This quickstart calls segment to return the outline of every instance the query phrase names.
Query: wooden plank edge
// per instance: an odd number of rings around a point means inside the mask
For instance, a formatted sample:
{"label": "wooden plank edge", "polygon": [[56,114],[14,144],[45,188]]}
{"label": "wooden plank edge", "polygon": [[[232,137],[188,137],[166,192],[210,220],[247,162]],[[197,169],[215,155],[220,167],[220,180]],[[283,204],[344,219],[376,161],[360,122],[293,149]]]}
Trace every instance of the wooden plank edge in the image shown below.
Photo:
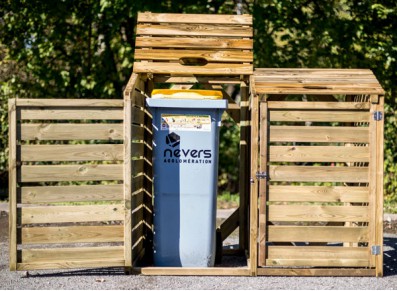
{"label": "wooden plank edge", "polygon": [[124,267],[126,262],[122,259],[117,259],[115,260],[98,260],[76,261],[66,261],[54,262],[32,263],[17,263],[17,271],[39,270],[56,269],[66,269],[89,268],[93,268],[116,267]]}
{"label": "wooden plank edge", "polygon": [[317,276],[326,277],[372,277],[376,275],[375,269],[362,269],[350,268],[352,269],[346,268],[337,268],[333,269],[329,268],[313,268],[309,269],[301,268],[258,268],[258,276],[298,276],[319,277]]}
{"label": "wooden plank edge", "polygon": [[142,267],[140,268],[134,268],[134,270],[144,275],[169,276],[250,276],[251,274],[249,267],[240,267],[236,268],[230,267],[212,267],[204,268],[196,267],[198,268],[192,267]]}

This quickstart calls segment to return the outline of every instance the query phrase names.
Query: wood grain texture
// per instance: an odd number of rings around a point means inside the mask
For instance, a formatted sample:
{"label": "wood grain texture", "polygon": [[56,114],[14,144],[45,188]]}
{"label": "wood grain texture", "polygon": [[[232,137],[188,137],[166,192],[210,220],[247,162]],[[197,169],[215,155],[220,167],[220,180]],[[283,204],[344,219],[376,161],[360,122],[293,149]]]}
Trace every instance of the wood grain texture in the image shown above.
{"label": "wood grain texture", "polygon": [[343,167],[321,166],[269,166],[269,173],[270,181],[289,181],[312,182],[345,182],[358,183],[362,182],[364,183],[368,182],[369,178],[369,171],[367,167]]}
{"label": "wood grain texture", "polygon": [[43,109],[38,107],[31,109],[20,109],[20,116],[21,120],[123,120],[122,112],[122,108],[108,108],[98,109],[78,108],[68,109],[64,107]]}
{"label": "wood grain texture", "polygon": [[287,110],[270,110],[270,120],[273,121],[298,122],[369,122],[370,118],[369,112],[363,111],[317,111]]}
{"label": "wood grain texture", "polygon": [[327,146],[269,146],[269,158],[270,162],[369,162],[369,147],[361,147]]}
{"label": "wood grain texture", "polygon": [[20,243],[25,244],[47,244],[70,243],[94,243],[123,242],[124,238],[124,227],[121,225],[117,225],[113,226],[75,226],[53,227],[23,227],[21,231]]}
{"label": "wood grain texture", "polygon": [[243,267],[231,267],[227,268],[217,267],[205,268],[183,267],[145,267],[141,268],[134,268],[139,272],[144,275],[167,276],[247,276],[251,275],[250,269]]}
{"label": "wood grain texture", "polygon": [[27,165],[21,166],[19,182],[44,182],[67,181],[90,181],[113,180],[123,180],[123,164],[85,164],[83,165],[32,165],[34,166]]}
{"label": "wood grain texture", "polygon": [[64,124],[44,123],[39,124],[24,124],[20,125],[20,139],[25,140],[123,140],[123,128],[122,124]]}
{"label": "wood grain texture", "polygon": [[355,227],[333,226],[278,226],[270,225],[268,228],[268,241],[271,242],[332,242],[336,243],[343,242],[351,242],[355,243],[362,242],[368,242],[369,236],[369,231],[368,227]]}
{"label": "wood grain texture", "polygon": [[50,107],[66,107],[64,106],[73,107],[116,107],[123,108],[123,100],[111,99],[64,99],[62,98],[44,99],[35,98],[33,99],[17,98],[16,101],[18,107],[43,107],[41,108]]}
{"label": "wood grain texture", "polygon": [[359,269],[351,268],[258,268],[258,276],[303,276],[314,277],[312,276],[321,277],[364,277],[375,276],[375,269],[365,268],[357,268]]}
{"label": "wood grain texture", "polygon": [[365,143],[369,143],[369,132],[368,128],[362,127],[338,127],[316,126],[270,126],[270,142],[329,142],[327,143],[336,142]]}
{"label": "wood grain texture", "polygon": [[273,185],[269,185],[269,201],[274,202],[278,201],[283,202],[335,202],[368,203],[369,189],[368,187],[363,187],[331,186],[295,186]]}
{"label": "wood grain texture", "polygon": [[268,205],[268,217],[269,221],[299,222],[297,221],[306,222],[346,222],[369,222],[368,210],[368,206],[331,206],[309,205]]}
{"label": "wood grain texture", "polygon": [[238,39],[216,38],[200,38],[178,37],[173,38],[165,37],[141,37],[137,36],[136,39],[136,47],[138,48],[142,47],[161,48],[167,47],[171,48],[198,49],[230,49],[251,50],[253,46],[253,39]]}
{"label": "wood grain texture", "polygon": [[[123,166],[123,180],[124,188],[123,186],[124,202],[124,242],[125,246],[124,250],[123,255],[125,262],[125,267],[132,267],[132,262],[134,259],[132,256],[131,248],[132,242],[132,236],[131,232],[132,228],[131,218],[132,198],[131,199],[132,191],[132,163],[131,159],[133,150],[132,149],[131,138],[132,140],[132,129],[131,127],[133,111],[132,102],[127,96],[124,101],[124,134],[123,153],[124,157]],[[143,146],[141,149],[135,152],[143,153]]]}
{"label": "wood grain texture", "polygon": [[123,200],[123,186],[119,183],[114,185],[83,185],[61,186],[39,186],[21,187],[21,198],[20,202],[26,204],[52,203],[71,202],[105,201],[112,201]]}
{"label": "wood grain texture", "polygon": [[18,263],[17,267],[17,271],[41,270],[50,269],[65,269],[88,268],[94,268],[117,267],[122,267],[126,265],[123,259],[111,259],[107,260],[97,259],[90,259],[86,261],[68,261],[64,260],[57,262],[51,262],[29,263]]}
{"label": "wood grain texture", "polygon": [[53,223],[81,222],[110,221],[124,220],[124,211],[125,213],[124,205],[118,204],[113,204],[109,205],[95,205],[73,206],[48,206],[26,207],[21,209],[21,223],[24,224]]}
{"label": "wood grain texture", "polygon": [[308,109],[313,110],[317,109],[322,110],[328,110],[332,109],[337,110],[367,110],[370,108],[370,104],[367,102],[313,102],[291,101],[269,101],[268,104],[269,109]]}

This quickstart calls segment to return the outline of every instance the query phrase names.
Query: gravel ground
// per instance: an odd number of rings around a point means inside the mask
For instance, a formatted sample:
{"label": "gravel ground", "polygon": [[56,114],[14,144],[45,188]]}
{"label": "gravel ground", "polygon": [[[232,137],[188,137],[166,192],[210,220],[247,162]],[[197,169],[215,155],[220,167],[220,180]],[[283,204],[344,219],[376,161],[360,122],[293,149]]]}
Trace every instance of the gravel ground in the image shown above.
{"label": "gravel ground", "polygon": [[[366,277],[362,278],[352,277],[335,278],[331,277],[233,277],[159,276],[125,275],[123,269],[117,268],[99,269],[77,270],[32,271],[26,277],[26,272],[9,272],[8,267],[8,248],[7,225],[8,216],[5,211],[0,211],[0,289],[119,289],[221,289],[296,289],[344,289],[349,290],[368,289],[381,290],[397,288],[397,235],[385,233],[384,242],[385,276],[381,278]],[[387,224],[384,229],[387,231]]]}

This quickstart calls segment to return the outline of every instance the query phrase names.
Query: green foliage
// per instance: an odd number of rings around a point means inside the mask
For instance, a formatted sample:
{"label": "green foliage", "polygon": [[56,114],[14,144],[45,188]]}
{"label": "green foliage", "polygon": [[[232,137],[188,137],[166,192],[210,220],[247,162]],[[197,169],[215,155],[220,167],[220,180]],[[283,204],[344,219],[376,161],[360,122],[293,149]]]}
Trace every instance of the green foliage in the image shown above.
{"label": "green foliage", "polygon": [[[54,98],[120,98],[122,90],[130,75],[134,56],[134,30],[138,11],[185,13],[214,13],[235,14],[237,1],[229,0],[105,0],[95,1],[91,0],[77,1],[4,0],[0,6],[0,106],[0,173],[5,173],[7,152],[7,99],[11,97]],[[397,108],[397,2],[393,0],[367,0],[359,1],[337,0],[324,1],[308,0],[243,0],[243,11],[254,16],[254,55],[256,67],[318,67],[341,68],[371,68],[386,90],[385,139],[385,191],[388,202],[397,202],[397,121],[395,112]],[[222,130],[220,169],[221,174],[220,185],[223,190],[236,192],[238,144],[238,128],[233,124]]]}

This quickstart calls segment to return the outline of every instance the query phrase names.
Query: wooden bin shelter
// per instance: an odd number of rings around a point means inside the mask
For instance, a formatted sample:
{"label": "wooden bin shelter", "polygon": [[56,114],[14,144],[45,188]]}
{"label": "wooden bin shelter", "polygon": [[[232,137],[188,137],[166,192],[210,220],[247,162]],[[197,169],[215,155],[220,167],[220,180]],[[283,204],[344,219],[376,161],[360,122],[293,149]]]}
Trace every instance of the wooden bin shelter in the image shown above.
{"label": "wooden bin shelter", "polygon": [[[240,206],[217,230],[217,237],[223,241],[239,226],[239,251],[243,256],[248,247],[248,209],[249,175],[248,163],[249,159],[249,118],[248,113],[249,81],[253,71],[253,44],[252,17],[248,15],[223,15],[139,13],[136,34],[135,60],[132,74],[124,93],[124,98],[134,108],[138,108],[142,114],[138,123],[142,125],[143,131],[131,138],[141,140],[145,143],[139,154],[145,158],[145,166],[141,174],[144,178],[135,183],[135,177],[132,178],[132,190],[144,188],[144,198],[137,195],[133,194],[133,201],[138,202],[133,207],[144,213],[132,218],[132,226],[143,220],[146,228],[141,228],[132,235],[136,238],[144,237],[147,243],[141,246],[141,255],[132,260],[137,262],[143,255],[152,252],[151,239],[152,209],[152,147],[151,116],[145,108],[145,98],[149,98],[154,88],[188,89],[192,88],[221,90],[229,103],[227,111],[232,118],[240,125],[241,132],[240,155]],[[248,263],[246,267],[232,268],[221,267],[207,268],[180,268],[140,267],[135,268],[143,274],[160,275],[251,275],[251,270]],[[239,86],[241,98],[239,104],[234,101],[225,90],[227,85]]]}
{"label": "wooden bin shelter", "polygon": [[252,114],[251,173],[253,183],[251,189],[251,256],[257,252],[257,260],[250,263],[257,264],[257,275],[320,276],[382,276],[383,272],[383,119],[384,92],[371,71],[362,69],[256,69],[251,81],[252,93]]}

